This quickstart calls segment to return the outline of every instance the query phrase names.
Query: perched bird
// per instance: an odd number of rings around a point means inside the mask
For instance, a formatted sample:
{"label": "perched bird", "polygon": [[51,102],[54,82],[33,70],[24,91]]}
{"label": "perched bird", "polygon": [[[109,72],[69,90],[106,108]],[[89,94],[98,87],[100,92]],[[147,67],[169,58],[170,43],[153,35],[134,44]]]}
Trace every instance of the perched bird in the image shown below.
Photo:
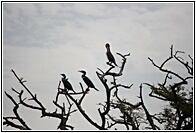
{"label": "perched bird", "polygon": [[94,84],[92,82],[89,78],[85,76],[86,74],[87,73],[83,70],[79,71],[79,72],[83,73],[82,76],[81,76],[84,81],[88,87],[89,88],[93,88],[97,91],[100,91],[96,88],[95,88]]}
{"label": "perched bird", "polygon": [[65,89],[67,89],[73,91],[75,93],[76,93],[73,89],[73,88],[69,81],[68,82],[68,77],[66,80],[66,75],[64,74],[60,74],[63,76],[62,79],[63,84]]}
{"label": "perched bird", "polygon": [[113,63],[117,66],[118,66],[115,61],[115,59],[110,50],[110,46],[107,42],[105,46],[107,50],[106,54],[109,61],[109,63]]}

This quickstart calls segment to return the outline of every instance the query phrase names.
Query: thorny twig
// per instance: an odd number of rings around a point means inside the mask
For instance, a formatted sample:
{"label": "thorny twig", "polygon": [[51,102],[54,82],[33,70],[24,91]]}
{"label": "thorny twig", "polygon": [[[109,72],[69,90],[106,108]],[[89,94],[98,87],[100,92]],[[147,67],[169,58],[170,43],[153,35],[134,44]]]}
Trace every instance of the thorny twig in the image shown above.
{"label": "thorny twig", "polygon": [[31,130],[31,129],[20,116],[18,113],[19,104],[17,103],[16,102],[12,97],[13,96],[10,96],[6,91],[5,94],[14,104],[15,105],[13,111],[16,117],[14,118],[17,119],[21,124],[22,125],[18,125],[10,121],[9,122],[9,117],[4,117],[4,121],[5,120],[3,124],[9,126],[11,126],[17,128],[21,130]]}

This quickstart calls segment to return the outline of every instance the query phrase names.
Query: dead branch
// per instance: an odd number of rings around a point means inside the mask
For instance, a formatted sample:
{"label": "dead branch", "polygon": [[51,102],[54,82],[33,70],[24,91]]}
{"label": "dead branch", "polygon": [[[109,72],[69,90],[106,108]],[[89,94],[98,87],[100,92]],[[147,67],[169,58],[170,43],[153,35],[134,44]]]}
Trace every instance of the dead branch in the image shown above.
{"label": "dead branch", "polygon": [[186,63],[182,60],[185,60],[181,57],[178,57],[177,54],[180,53],[185,53],[181,51],[176,51],[175,55],[174,53],[174,58],[178,61],[183,65],[184,65],[187,70],[189,74],[193,76],[193,60],[191,56],[189,55],[188,55],[191,60],[191,62],[192,66],[191,67],[187,61]]}
{"label": "dead branch", "polygon": [[19,129],[26,130],[31,130],[31,128],[29,128],[25,122],[20,116],[18,113],[19,104],[15,103],[17,102],[11,97],[13,96],[10,96],[6,91],[5,94],[14,104],[15,105],[13,111],[16,117],[16,119],[23,125],[19,125],[12,123],[14,122],[9,121],[8,118],[4,117],[5,123],[4,121],[4,126],[6,123],[7,126],[11,126]]}
{"label": "dead branch", "polygon": [[[164,81],[163,84],[157,84],[161,87],[158,88],[154,87],[154,86],[147,83],[143,83],[151,87],[151,92],[149,95],[149,96],[154,97],[161,100],[165,101],[169,101],[171,105],[174,105],[174,108],[178,117],[176,121],[177,122],[176,125],[175,129],[181,129],[183,121],[187,118],[186,117],[189,117],[189,115],[185,117],[182,110],[181,109],[183,108],[179,107],[184,105],[183,100],[184,102],[184,100],[181,95],[182,94],[178,94],[179,92],[179,86],[180,88],[183,84],[184,85],[188,84],[188,79],[193,79],[193,61],[190,55],[189,56],[189,57],[192,61],[190,66],[188,62],[184,62],[184,60],[182,57],[178,56],[177,55],[177,54],[182,53],[184,54],[186,52],[182,51],[176,51],[174,55],[173,53],[173,44],[171,47],[171,54],[169,58],[168,58],[159,66],[156,64],[154,62],[151,58],[147,58],[152,62],[152,64],[156,67],[161,71],[165,73],[167,73]],[[163,68],[167,62],[171,60],[171,59],[175,59],[176,60],[186,68],[188,72],[191,76],[185,77],[181,76],[177,73],[171,70],[168,70]],[[172,79],[172,77],[168,75],[173,75],[179,79],[182,80],[178,82],[171,85],[167,86],[166,85],[168,79]],[[153,117],[157,120],[160,120],[157,118]],[[184,92],[183,95],[186,95]],[[152,95],[155,94],[157,95]],[[187,106],[187,103],[186,104]]]}
{"label": "dead branch", "polygon": [[118,73],[114,72],[109,72],[114,68],[116,67],[112,65],[111,66],[106,72],[103,72],[102,70],[98,68],[100,70],[101,70],[102,73],[104,73],[102,76],[104,77],[108,75],[117,77],[122,75],[123,69],[124,71],[125,64],[127,59],[125,58],[128,56],[130,56],[130,53],[125,55],[123,55],[119,53],[117,53],[118,55],[122,57],[122,61],[123,61],[119,71]]}
{"label": "dead branch", "polygon": [[[102,73],[103,74],[96,72],[98,77],[104,86],[106,91],[106,103],[102,112],[99,108],[98,111],[103,122],[99,125],[92,120],[85,112],[82,108],[81,105],[82,102],[89,90],[88,91],[88,87],[85,91],[81,83],[80,84],[80,85],[82,92],[72,93],[68,92],[64,87],[64,89],[60,88],[61,80],[59,83],[57,88],[58,92],[57,92],[55,100],[53,100],[53,103],[57,108],[54,112],[50,113],[51,112],[46,112],[46,109],[42,104],[37,98],[36,93],[35,95],[28,89],[24,83],[26,82],[23,78],[19,78],[13,69],[12,72],[26,91],[30,94],[31,98],[28,99],[34,101],[38,104],[36,105],[38,106],[29,104],[25,101],[26,97],[25,99],[22,98],[23,94],[24,91],[19,92],[12,88],[12,89],[15,93],[19,95],[20,104],[28,108],[41,111],[42,113],[42,117],[48,116],[49,117],[57,118],[61,120],[59,125],[58,128],[62,130],[67,130],[68,128],[73,129],[73,127],[69,125],[67,125],[67,122],[69,115],[77,110],[70,111],[73,104],[72,105],[71,101],[75,104],[77,108],[80,112],[86,119],[88,121],[97,128],[102,130],[108,129],[105,127],[106,123],[106,117],[110,110],[111,91],[115,88],[118,89],[118,87],[128,88],[128,89],[132,87],[133,84],[129,86],[124,85],[120,84],[117,84],[116,81],[115,77],[117,76],[121,76],[126,62],[126,57],[130,55],[130,54],[123,55],[119,53],[116,53],[123,58],[122,67],[121,65],[119,73],[111,72],[111,70],[115,67],[113,66],[112,66],[105,72],[98,68]],[[64,102],[61,106],[58,102],[59,97],[61,94],[65,96],[69,104],[68,111],[66,114],[65,104]],[[109,87],[106,82],[108,81],[105,78],[106,75],[112,76],[114,80],[113,82],[113,86]],[[79,100],[77,100],[72,96],[76,95],[79,95],[81,94],[82,95]],[[60,109],[60,113],[58,113],[58,109]]]}
{"label": "dead branch", "polygon": [[[179,84],[185,84],[189,83],[185,80],[192,79],[192,77],[188,77],[184,78],[178,74],[170,70],[164,69],[163,67],[169,60],[173,59],[173,57],[187,68],[188,72],[188,73],[192,75],[193,73],[192,74],[193,70],[192,72],[193,68],[192,67],[187,64],[189,63],[185,63],[178,58],[180,57],[177,57],[177,53],[185,53],[181,51],[177,51],[173,56],[173,44],[170,49],[171,49],[171,54],[169,58],[168,58],[159,66],[156,64],[154,62],[151,58],[148,57],[148,58],[155,67],[156,67],[161,71],[167,73],[168,76],[170,74],[175,76],[181,80],[183,81]],[[166,83],[166,78],[165,81]]]}
{"label": "dead branch", "polygon": [[28,130],[26,128],[20,125],[16,124],[11,121],[6,117],[4,117],[2,118],[6,121],[3,122],[3,125],[10,126],[20,130]]}
{"label": "dead branch", "polygon": [[[15,105],[14,110],[13,110],[15,115],[17,116],[16,119],[18,119],[23,126],[23,128],[19,125],[15,124],[15,123],[8,120],[8,118],[6,118],[4,119],[6,124],[9,126],[15,127],[22,129],[26,129],[30,130],[30,129],[20,117],[18,113],[17,112],[18,107],[19,109],[19,104],[23,105],[25,107],[32,109],[41,111],[42,115],[41,114],[41,118],[44,117],[51,117],[56,118],[61,120],[59,125],[58,128],[62,130],[67,130],[68,128],[73,129],[73,127],[69,125],[66,124],[69,116],[70,116],[71,112],[72,113],[76,111],[71,111],[71,109],[72,105],[70,104],[67,114],[65,111],[65,106],[63,102],[63,105],[58,104],[58,100],[59,94],[57,93],[55,101],[53,101],[54,105],[61,110],[61,113],[58,113],[57,110],[51,113],[46,111],[46,109],[43,105],[37,98],[36,93],[34,96],[33,94],[26,86],[24,83],[23,78],[19,78],[15,72],[16,71],[12,70],[11,71],[19,81],[19,82],[28,93],[30,94],[31,98],[28,99],[31,100],[35,102],[38,106],[33,105],[29,104],[26,102],[24,101],[28,98],[22,98],[24,90],[21,90],[21,92],[16,91],[16,89],[12,88],[12,91],[18,94],[19,99],[19,103],[17,104],[13,98],[8,94],[5,91],[6,96],[10,99],[12,100],[12,101]],[[60,87],[60,82],[59,85]]]}
{"label": "dead branch", "polygon": [[23,78],[20,79],[17,75],[14,70],[11,70],[11,71],[15,76],[18,80],[19,82],[27,92],[31,95],[32,99],[34,99],[34,100],[41,108],[45,110],[45,109],[41,102],[37,99],[36,95],[34,96],[28,88],[27,88],[22,80]]}
{"label": "dead branch", "polygon": [[147,119],[148,120],[150,125],[153,130],[156,130],[156,127],[150,114],[144,104],[142,94],[142,83],[140,86],[140,94],[141,104],[145,112]]}
{"label": "dead branch", "polygon": [[[129,103],[131,102],[127,102],[123,100],[122,101],[118,95],[118,89],[116,89],[115,93],[114,91],[114,96],[117,98],[118,102],[128,106],[134,109],[138,108],[141,104],[141,102],[134,104],[136,105]],[[117,103],[112,104],[114,105]]]}
{"label": "dead branch", "polygon": [[97,128],[99,129],[103,129],[89,117],[87,113],[86,115],[86,113],[81,106],[82,101],[86,95],[88,91],[87,88],[85,92],[81,83],[80,84],[81,88],[83,93],[81,94],[83,94],[80,99],[79,102],[72,96],[74,95],[72,95],[66,91],[62,92],[64,93],[60,92],[63,90],[67,90],[65,89],[57,88],[57,89],[59,93],[64,95],[64,96],[69,98],[76,106],[79,111],[84,117],[87,121]]}
{"label": "dead branch", "polygon": [[108,114],[106,115],[115,123],[111,123],[109,124],[108,122],[108,127],[106,128],[110,128],[117,124],[124,125],[125,125],[126,129],[129,130],[129,126],[131,126],[131,124],[127,122],[126,121],[125,117],[124,115],[123,119],[116,119],[112,116]]}
{"label": "dead branch", "polygon": [[[102,122],[101,126],[104,130],[106,123],[106,117],[110,110],[111,104],[111,91],[115,88],[117,89],[119,87],[127,88],[131,88],[131,87],[133,84],[129,86],[126,86],[121,84],[117,84],[116,81],[115,77],[117,77],[122,76],[122,72],[123,72],[126,61],[126,56],[129,56],[130,54],[123,55],[119,53],[116,54],[120,55],[123,59],[121,60],[123,60],[122,65],[120,68],[120,69],[119,73],[111,72],[111,71],[114,67],[115,66],[111,66],[106,72],[102,71],[100,68],[96,68],[102,73],[96,72],[96,73],[98,77],[104,86],[104,87],[106,91],[106,102],[105,104],[102,113],[100,109],[98,109],[98,111],[100,115]],[[114,86],[109,87],[107,83],[107,79],[105,79],[105,76],[111,76],[113,77],[113,81],[112,85]]]}

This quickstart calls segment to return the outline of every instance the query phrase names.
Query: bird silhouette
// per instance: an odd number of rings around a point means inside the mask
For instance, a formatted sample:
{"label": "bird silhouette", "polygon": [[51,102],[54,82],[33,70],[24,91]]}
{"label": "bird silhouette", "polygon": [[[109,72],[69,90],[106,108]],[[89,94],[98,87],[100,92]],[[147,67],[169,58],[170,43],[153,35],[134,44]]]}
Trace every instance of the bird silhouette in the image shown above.
{"label": "bird silhouette", "polygon": [[109,63],[113,64],[111,63],[114,63],[117,67],[118,65],[116,63],[115,59],[110,50],[110,46],[109,43],[105,43],[107,44],[105,46],[107,50],[106,53],[107,57],[109,61]]}
{"label": "bird silhouette", "polygon": [[75,93],[76,93],[73,89],[72,85],[70,83],[68,80],[68,77],[66,80],[66,75],[65,74],[61,74],[62,76],[62,80],[64,87],[64,89],[70,90],[74,92]]}
{"label": "bird silhouette", "polygon": [[100,91],[96,88],[95,87],[91,80],[86,76],[86,72],[83,70],[79,71],[77,71],[83,73],[81,77],[82,77],[83,81],[85,82],[88,87],[89,88],[93,88],[97,91]]}

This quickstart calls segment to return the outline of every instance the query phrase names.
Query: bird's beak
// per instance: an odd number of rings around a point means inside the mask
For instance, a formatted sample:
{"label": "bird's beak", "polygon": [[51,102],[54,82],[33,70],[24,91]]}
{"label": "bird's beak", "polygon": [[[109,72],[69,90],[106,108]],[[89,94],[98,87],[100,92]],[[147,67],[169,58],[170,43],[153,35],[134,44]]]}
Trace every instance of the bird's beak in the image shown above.
{"label": "bird's beak", "polygon": [[80,72],[81,72],[81,70],[77,71]]}

